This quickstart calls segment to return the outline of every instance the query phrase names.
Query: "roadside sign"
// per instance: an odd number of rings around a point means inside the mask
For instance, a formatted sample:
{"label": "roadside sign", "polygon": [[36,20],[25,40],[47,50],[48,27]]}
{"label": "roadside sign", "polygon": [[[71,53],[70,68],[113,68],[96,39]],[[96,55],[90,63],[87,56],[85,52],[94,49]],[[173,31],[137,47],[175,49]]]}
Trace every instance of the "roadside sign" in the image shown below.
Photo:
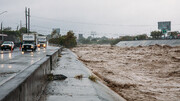
{"label": "roadside sign", "polygon": [[167,30],[165,29],[163,29],[161,30],[163,34],[167,33]]}
{"label": "roadside sign", "polygon": [[171,31],[171,21],[164,21],[162,22],[158,22],[158,29],[160,29],[163,33],[163,30],[166,30],[166,32],[169,31]]}

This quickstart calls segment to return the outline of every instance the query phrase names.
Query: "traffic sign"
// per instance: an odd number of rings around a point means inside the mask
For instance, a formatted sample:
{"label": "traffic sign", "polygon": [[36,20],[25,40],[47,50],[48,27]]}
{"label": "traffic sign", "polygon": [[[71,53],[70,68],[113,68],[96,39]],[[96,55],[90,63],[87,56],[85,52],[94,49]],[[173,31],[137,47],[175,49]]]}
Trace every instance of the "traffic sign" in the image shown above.
{"label": "traffic sign", "polygon": [[168,32],[167,31],[166,29],[162,29],[162,33],[164,34]]}

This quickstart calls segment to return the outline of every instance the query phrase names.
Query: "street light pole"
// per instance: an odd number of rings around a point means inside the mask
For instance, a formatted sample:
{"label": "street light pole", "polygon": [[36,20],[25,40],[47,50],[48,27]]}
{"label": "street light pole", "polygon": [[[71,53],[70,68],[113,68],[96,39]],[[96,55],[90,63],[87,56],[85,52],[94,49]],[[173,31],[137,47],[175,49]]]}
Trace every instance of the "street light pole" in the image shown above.
{"label": "street light pole", "polygon": [[0,14],[1,15],[7,12],[8,11],[5,11],[1,13]]}
{"label": "street light pole", "polygon": [[[7,12],[8,11],[4,11],[0,13],[0,15],[1,15]],[[2,26],[3,26],[1,21],[1,34],[2,32]]]}

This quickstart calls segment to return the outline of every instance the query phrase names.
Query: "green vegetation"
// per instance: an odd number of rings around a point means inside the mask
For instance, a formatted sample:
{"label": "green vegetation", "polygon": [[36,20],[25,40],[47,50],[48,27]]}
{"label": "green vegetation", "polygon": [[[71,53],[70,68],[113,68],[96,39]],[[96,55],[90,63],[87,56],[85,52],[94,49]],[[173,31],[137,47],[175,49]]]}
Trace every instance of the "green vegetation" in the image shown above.
{"label": "green vegetation", "polygon": [[150,37],[151,35],[153,39],[161,39],[163,34],[161,31],[152,31]]}
{"label": "green vegetation", "polygon": [[119,38],[111,40],[110,44],[111,46],[115,45],[121,41],[121,40],[122,39]]}
{"label": "green vegetation", "polygon": [[114,45],[120,42],[121,41],[125,41],[140,40],[145,40],[149,37],[145,34],[141,34],[143,35],[131,36],[123,36],[119,38],[111,38],[111,39],[104,36],[105,37],[97,38],[93,38],[90,36],[87,38],[82,38],[78,40],[78,43],[83,44],[107,44]]}
{"label": "green vegetation", "polygon": [[148,36],[145,34],[141,34],[143,35],[139,35],[135,36],[135,40],[144,40],[148,39]]}
{"label": "green vegetation", "polygon": [[180,34],[178,31],[172,31],[174,32],[170,32],[167,34],[171,37],[170,38],[174,39],[178,37],[178,34]]}
{"label": "green vegetation", "polygon": [[105,36],[100,38],[93,38],[90,36],[87,38],[82,38],[78,40],[79,43],[86,44],[109,44],[111,41],[111,39],[109,39],[106,37]]}
{"label": "green vegetation", "polygon": [[2,33],[9,35],[7,36],[12,35],[18,37],[20,37],[21,36],[19,32],[19,31],[6,30],[2,31]]}
{"label": "green vegetation", "polygon": [[21,39],[21,34],[19,30],[12,30],[11,27],[6,27],[5,29],[4,27],[0,34],[3,33],[8,35],[8,37],[5,37],[5,40],[10,40],[15,42],[15,43],[20,41]]}
{"label": "green vegetation", "polygon": [[[0,34],[3,33],[8,35],[9,36],[5,39],[10,40],[11,40],[15,42],[19,42],[22,41],[22,33],[26,33],[26,29],[27,28],[23,27],[18,30],[12,30],[12,28],[10,27],[5,27],[5,29],[4,27],[2,31],[0,31]],[[35,32],[29,32],[32,33],[37,33]]]}
{"label": "green vegetation", "polygon": [[[57,38],[51,38],[49,41],[49,43],[61,45],[67,48],[71,48],[76,46],[77,45],[76,38],[74,35],[75,34],[71,31],[70,31],[66,33],[68,34],[66,35],[60,36]],[[54,36],[54,31],[53,34]]]}
{"label": "green vegetation", "polygon": [[97,80],[97,79],[94,75],[91,75],[88,77],[91,81],[96,82]]}

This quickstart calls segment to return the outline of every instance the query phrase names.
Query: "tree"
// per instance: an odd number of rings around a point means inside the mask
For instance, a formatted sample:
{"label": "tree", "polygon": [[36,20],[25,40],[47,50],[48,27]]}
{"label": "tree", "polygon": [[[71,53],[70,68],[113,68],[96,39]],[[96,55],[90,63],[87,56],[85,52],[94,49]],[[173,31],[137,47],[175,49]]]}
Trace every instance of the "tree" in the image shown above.
{"label": "tree", "polygon": [[124,36],[120,38],[122,42],[123,41],[130,41],[134,40],[134,36]]}
{"label": "tree", "polygon": [[20,33],[26,33],[26,28],[25,27],[21,27],[19,30]]}
{"label": "tree", "polygon": [[138,35],[134,37],[138,40],[144,40],[148,38],[149,37],[145,34],[141,34],[143,35]]}
{"label": "tree", "polygon": [[178,31],[173,31],[175,32],[169,32],[168,35],[173,38],[177,38],[177,37],[179,33]]}
{"label": "tree", "polygon": [[1,31],[9,36],[7,37],[5,37],[5,39],[10,41],[19,42],[20,40],[21,35],[20,35],[19,31],[15,31],[11,30],[9,32],[9,29],[8,29]]}
{"label": "tree", "polygon": [[91,40],[88,38],[83,38],[79,40],[79,43],[84,44],[91,44]]}
{"label": "tree", "polygon": [[74,35],[73,31],[69,31],[69,33],[68,31],[66,36],[62,36],[64,37],[64,41],[63,45],[68,48],[71,48],[76,46],[77,45],[76,38]]}
{"label": "tree", "polygon": [[7,27],[2,30],[4,31],[11,31],[12,28],[11,27]]}
{"label": "tree", "polygon": [[53,30],[51,34],[51,38],[52,37],[57,33],[56,30]]}
{"label": "tree", "polygon": [[77,45],[76,38],[74,35],[75,34],[71,31],[67,32],[67,35],[60,36],[57,38],[53,38],[49,40],[49,44],[50,43],[61,45],[67,48],[71,48],[76,46]]}
{"label": "tree", "polygon": [[156,39],[160,39],[162,37],[163,33],[160,31],[152,31],[150,36],[152,36],[152,38]]}

